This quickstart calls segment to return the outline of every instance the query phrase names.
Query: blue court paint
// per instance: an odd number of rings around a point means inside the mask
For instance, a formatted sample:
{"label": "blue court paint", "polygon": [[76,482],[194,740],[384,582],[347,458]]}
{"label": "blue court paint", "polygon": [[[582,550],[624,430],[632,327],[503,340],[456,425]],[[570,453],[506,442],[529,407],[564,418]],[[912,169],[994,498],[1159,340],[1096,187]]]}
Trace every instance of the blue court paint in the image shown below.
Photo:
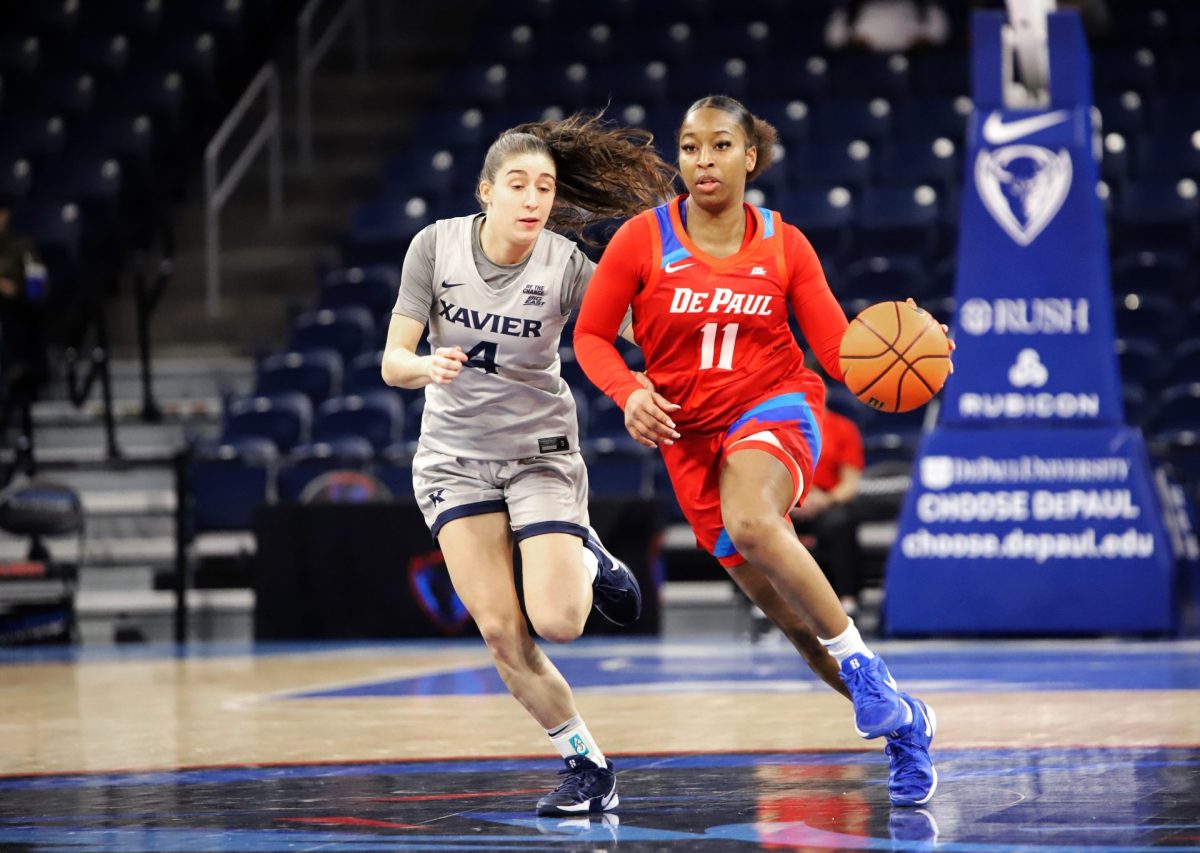
{"label": "blue court paint", "polygon": [[[953,691],[1200,690],[1200,655],[1194,643],[1148,643],[1096,648],[1085,644],[1040,645],[991,647],[979,644],[925,650],[901,649],[884,651],[890,669],[907,689],[924,693]],[[794,652],[728,645],[694,646],[665,645],[652,640],[644,644],[625,643],[607,654],[602,646],[574,650],[569,656],[547,649],[574,690],[675,691],[782,692],[826,689]],[[450,669],[443,672],[292,694],[288,698],[344,698],[349,697],[500,694],[508,692],[491,666]]]}

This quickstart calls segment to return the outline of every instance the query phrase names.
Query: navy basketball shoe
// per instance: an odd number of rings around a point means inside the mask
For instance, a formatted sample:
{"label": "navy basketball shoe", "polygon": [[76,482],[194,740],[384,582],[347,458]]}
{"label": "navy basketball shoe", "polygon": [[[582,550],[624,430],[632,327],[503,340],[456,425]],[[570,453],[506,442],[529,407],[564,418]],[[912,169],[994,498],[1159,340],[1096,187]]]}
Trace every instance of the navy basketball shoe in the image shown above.
{"label": "navy basketball shoe", "polygon": [[593,582],[593,601],[595,609],[610,622],[622,626],[631,624],[639,618],[642,606],[642,597],[639,583],[627,566],[606,550],[594,529],[588,526],[588,535],[584,543],[585,547],[595,555],[598,565],[596,577]]}
{"label": "navy basketball shoe", "polygon": [[599,813],[614,809],[619,805],[614,768],[612,762],[606,760],[606,767],[600,767],[588,758],[580,756],[571,756],[564,759],[567,768],[558,772],[567,778],[554,790],[539,800],[537,804],[537,815],[542,816]]}
{"label": "navy basketball shoe", "polygon": [[889,756],[890,766],[888,786],[892,804],[898,806],[920,806],[930,801],[937,787],[937,774],[928,751],[936,729],[936,715],[925,703],[906,694],[900,694],[913,711],[913,722],[905,729],[889,734],[885,752]]}
{"label": "navy basketball shoe", "polygon": [[840,675],[850,691],[854,708],[856,730],[861,737],[870,739],[905,728],[914,720],[913,708],[901,697],[896,684],[879,655],[869,659],[860,654],[854,654],[842,662]]}

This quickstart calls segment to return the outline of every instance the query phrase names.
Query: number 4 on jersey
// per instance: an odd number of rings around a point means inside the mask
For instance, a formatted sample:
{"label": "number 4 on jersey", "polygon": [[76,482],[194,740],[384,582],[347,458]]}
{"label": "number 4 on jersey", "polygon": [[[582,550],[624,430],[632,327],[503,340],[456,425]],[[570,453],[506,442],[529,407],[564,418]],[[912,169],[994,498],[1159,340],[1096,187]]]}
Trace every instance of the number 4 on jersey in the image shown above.
{"label": "number 4 on jersey", "polygon": [[[722,336],[719,358],[715,365],[718,369],[733,370],[733,354],[739,323],[729,323],[724,326]],[[702,328],[701,358],[700,369],[705,370],[714,368],[714,353],[719,324],[714,322],[705,324]]]}
{"label": "number 4 on jersey", "polygon": [[465,366],[484,370],[486,374],[497,374],[496,360],[497,346],[495,342],[482,341],[467,352],[468,360]]}

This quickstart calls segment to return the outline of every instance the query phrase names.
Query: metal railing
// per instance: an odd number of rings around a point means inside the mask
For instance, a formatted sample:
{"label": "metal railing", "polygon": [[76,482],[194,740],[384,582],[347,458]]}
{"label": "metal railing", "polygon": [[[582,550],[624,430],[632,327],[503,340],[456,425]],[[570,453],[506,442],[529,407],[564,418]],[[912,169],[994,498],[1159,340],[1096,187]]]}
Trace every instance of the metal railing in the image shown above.
{"label": "metal railing", "polygon": [[325,0],[310,0],[301,11],[297,21],[298,98],[297,131],[299,151],[299,167],[302,174],[310,174],[314,163],[312,119],[312,95],[311,86],[313,73],[336,39],[353,18],[355,26],[355,63],[358,74],[365,73],[367,65],[367,5],[365,0],[346,0],[328,22],[317,40],[313,42],[313,23]]}
{"label": "metal railing", "polygon": [[[269,62],[257,74],[207,145],[205,153],[206,267],[206,313],[211,319],[220,315],[220,212],[238,185],[256,156],[269,142],[268,169],[270,216],[274,222],[281,217],[283,206],[283,157],[280,83],[274,64]],[[266,97],[266,114],[261,123],[224,177],[220,176],[219,157],[223,148],[248,111],[261,95]]]}

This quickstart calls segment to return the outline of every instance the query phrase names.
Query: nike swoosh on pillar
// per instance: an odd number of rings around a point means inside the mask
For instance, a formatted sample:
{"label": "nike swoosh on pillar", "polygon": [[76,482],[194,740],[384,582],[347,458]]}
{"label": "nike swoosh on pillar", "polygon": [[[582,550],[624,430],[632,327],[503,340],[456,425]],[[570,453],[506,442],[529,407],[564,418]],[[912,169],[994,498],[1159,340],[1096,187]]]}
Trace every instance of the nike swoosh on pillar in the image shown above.
{"label": "nike swoosh on pillar", "polygon": [[1070,116],[1069,110],[1061,110],[1005,121],[1000,111],[996,110],[989,114],[982,127],[982,135],[985,141],[994,145],[1001,145],[1043,130],[1066,121]]}

